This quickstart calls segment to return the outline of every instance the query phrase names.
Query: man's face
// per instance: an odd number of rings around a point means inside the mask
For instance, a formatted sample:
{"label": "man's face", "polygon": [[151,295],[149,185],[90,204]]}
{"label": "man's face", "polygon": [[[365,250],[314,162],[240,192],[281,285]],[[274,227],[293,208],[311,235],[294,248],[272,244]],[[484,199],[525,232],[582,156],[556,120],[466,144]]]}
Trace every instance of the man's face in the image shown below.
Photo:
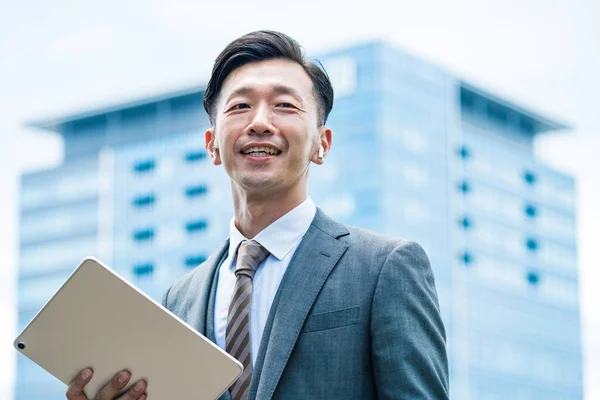
{"label": "man's face", "polygon": [[232,72],[222,86],[215,112],[215,126],[206,133],[207,149],[212,152],[211,146],[216,145],[218,149],[213,156],[214,165],[223,164],[234,185],[247,192],[264,192],[265,194],[288,190],[296,184],[306,184],[309,162],[321,163],[317,157],[321,133],[328,130],[317,126],[318,110],[311,79],[301,66],[288,60],[275,59],[266,61],[247,64]]}

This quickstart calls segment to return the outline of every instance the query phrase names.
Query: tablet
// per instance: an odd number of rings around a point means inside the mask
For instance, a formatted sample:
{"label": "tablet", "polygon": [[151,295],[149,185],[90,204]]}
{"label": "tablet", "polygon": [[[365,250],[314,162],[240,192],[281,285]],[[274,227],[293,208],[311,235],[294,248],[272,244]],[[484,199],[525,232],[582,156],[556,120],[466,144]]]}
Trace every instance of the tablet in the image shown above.
{"label": "tablet", "polygon": [[121,370],[128,369],[132,376],[125,391],[142,378],[148,382],[146,393],[150,399],[216,399],[232,385],[242,373],[243,365],[158,303],[135,288],[95,258],[89,257],[83,261],[17,337],[14,344],[18,351],[33,361],[67,385],[86,367],[93,368],[94,374],[85,389],[85,395],[90,399]]}

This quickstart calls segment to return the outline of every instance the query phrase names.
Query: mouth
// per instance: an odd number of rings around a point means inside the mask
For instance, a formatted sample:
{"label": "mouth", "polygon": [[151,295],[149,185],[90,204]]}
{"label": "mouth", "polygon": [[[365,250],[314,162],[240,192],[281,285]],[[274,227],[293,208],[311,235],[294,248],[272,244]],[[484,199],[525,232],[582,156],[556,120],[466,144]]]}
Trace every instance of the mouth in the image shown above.
{"label": "mouth", "polygon": [[268,158],[277,156],[282,153],[280,150],[273,147],[267,146],[250,146],[252,147],[247,147],[241,150],[240,154],[253,159],[256,158]]}

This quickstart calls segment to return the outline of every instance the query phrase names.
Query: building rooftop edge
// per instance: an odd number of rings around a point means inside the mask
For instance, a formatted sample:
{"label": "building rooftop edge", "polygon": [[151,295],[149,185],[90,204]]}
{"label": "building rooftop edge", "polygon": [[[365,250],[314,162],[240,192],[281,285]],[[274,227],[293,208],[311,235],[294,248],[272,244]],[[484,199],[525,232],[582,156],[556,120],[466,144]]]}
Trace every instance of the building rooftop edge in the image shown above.
{"label": "building rooftop edge", "polygon": [[207,85],[195,85],[186,88],[164,92],[156,95],[136,98],[128,101],[117,102],[104,106],[97,107],[53,118],[35,119],[25,121],[24,126],[30,128],[34,128],[52,131],[59,133],[59,127],[67,123],[96,116],[106,114],[124,109],[150,104],[166,100],[171,98],[180,97],[204,91]]}
{"label": "building rooftop edge", "polygon": [[563,130],[572,129],[572,125],[565,122],[556,120],[532,110],[529,108],[520,105],[512,101],[494,94],[478,86],[472,84],[461,79],[459,82],[461,87],[478,95],[488,99],[510,109],[511,109],[536,121],[539,127],[538,133]]}

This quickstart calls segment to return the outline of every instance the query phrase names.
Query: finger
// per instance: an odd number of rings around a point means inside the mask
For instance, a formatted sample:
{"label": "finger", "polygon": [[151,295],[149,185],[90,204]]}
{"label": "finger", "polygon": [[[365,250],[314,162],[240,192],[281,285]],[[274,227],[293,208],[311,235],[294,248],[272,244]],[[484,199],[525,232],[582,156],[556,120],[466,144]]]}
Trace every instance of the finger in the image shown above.
{"label": "finger", "polygon": [[96,396],[94,400],[111,400],[126,386],[130,379],[131,375],[128,371],[124,370],[114,376],[108,384],[104,386]]}
{"label": "finger", "polygon": [[130,388],[124,396],[119,399],[122,400],[138,400],[147,398],[147,394],[144,393],[147,387],[147,383],[143,380],[139,380],[132,388]]}
{"label": "finger", "polygon": [[92,377],[93,373],[91,369],[85,368],[80,374],[76,376],[67,389],[66,394],[66,398],[69,400],[88,400],[83,391],[85,385],[89,382]]}

